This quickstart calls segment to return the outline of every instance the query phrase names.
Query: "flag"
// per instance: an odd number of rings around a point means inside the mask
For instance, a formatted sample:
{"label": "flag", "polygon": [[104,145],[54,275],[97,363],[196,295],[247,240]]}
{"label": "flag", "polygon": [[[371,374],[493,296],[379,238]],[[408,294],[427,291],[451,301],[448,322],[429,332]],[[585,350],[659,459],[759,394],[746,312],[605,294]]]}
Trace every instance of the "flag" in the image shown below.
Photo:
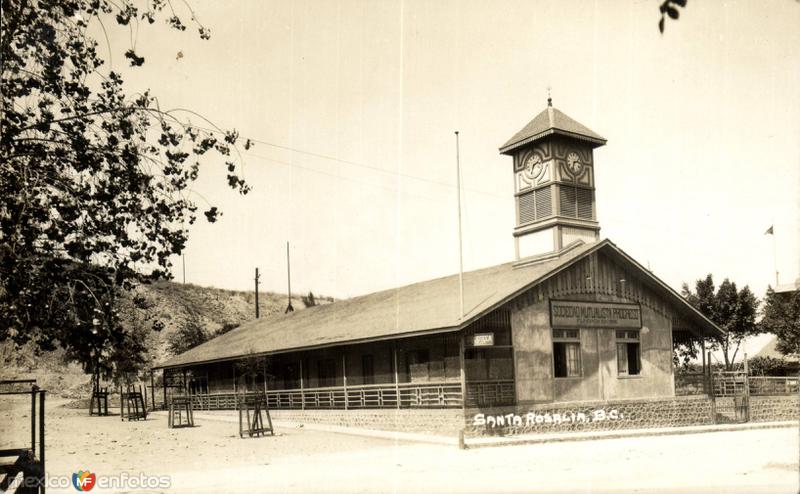
{"label": "flag", "polygon": [[773,227],[774,226],[770,226],[766,231],[764,234],[766,235],[767,234],[773,235],[774,234]]}

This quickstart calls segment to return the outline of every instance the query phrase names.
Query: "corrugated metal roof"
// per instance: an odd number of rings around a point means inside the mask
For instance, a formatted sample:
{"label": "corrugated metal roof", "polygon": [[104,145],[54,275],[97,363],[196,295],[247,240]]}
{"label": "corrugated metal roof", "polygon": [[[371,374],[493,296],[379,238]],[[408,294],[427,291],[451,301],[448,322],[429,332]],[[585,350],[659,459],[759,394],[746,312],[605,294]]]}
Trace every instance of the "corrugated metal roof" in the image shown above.
{"label": "corrugated metal roof", "polygon": [[605,144],[606,140],[601,136],[552,106],[548,106],[524,127],[505,143],[500,149],[500,153],[508,153],[521,146],[535,141],[552,134],[559,134],[585,140],[598,146]]}
{"label": "corrugated metal roof", "polygon": [[[253,354],[265,354],[417,335],[439,331],[453,331],[459,329],[591,253],[601,249],[611,249],[622,261],[630,259],[609,240],[583,245],[565,251],[557,258],[522,267],[515,267],[513,262],[464,273],[464,296],[465,318],[459,318],[459,283],[457,274],[353,298],[272,317],[252,320],[229,332],[176,356],[156,368],[175,367],[189,364],[222,360]],[[721,331],[672,290],[667,288],[683,308],[702,330],[712,333]],[[666,287],[659,279],[634,262],[632,266],[648,277]]]}

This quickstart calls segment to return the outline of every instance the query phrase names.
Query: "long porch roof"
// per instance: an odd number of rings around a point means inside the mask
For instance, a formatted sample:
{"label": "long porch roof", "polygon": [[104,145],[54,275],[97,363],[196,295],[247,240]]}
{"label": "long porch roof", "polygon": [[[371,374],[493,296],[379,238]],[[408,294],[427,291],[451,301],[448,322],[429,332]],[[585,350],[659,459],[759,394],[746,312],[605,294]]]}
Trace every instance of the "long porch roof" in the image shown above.
{"label": "long porch roof", "polygon": [[559,257],[522,267],[509,263],[463,273],[465,317],[460,317],[458,274],[305,309],[287,314],[252,320],[228,332],[172,358],[154,368],[178,367],[199,363],[226,360],[253,354],[266,354],[412,336],[438,332],[459,330],[497,307],[594,252],[602,250],[640,275],[657,292],[670,299],[681,314],[694,324],[698,332],[709,336],[722,335],[722,330],[687,303],[681,296],[637,263],[609,240],[565,249]]}

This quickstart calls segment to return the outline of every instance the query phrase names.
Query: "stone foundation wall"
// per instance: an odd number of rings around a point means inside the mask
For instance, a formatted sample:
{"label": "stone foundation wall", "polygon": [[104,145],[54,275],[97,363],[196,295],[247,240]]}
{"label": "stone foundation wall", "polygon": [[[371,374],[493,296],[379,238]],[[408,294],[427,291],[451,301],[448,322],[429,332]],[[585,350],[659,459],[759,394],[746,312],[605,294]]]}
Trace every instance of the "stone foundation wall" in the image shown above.
{"label": "stone foundation wall", "polygon": [[680,397],[680,398],[641,400],[625,400],[602,402],[582,402],[469,410],[465,418],[466,434],[470,436],[527,434],[532,433],[550,433],[688,426],[713,424],[711,401],[704,397]]}
{"label": "stone foundation wall", "polygon": [[757,396],[750,398],[750,422],[763,422],[789,420],[800,420],[800,397],[796,396]]}
{"label": "stone foundation wall", "polygon": [[[713,418],[711,401],[705,395],[664,399],[603,401],[519,406],[462,410],[456,409],[297,410],[270,410],[272,419],[302,423],[324,424],[347,427],[455,436],[463,427],[468,437],[526,434],[674,427],[721,424],[734,422],[733,399],[717,398],[717,415]],[[764,422],[800,419],[800,399],[796,396],[758,396],[750,398],[750,422]]]}
{"label": "stone foundation wall", "polygon": [[460,409],[360,409],[358,410],[271,410],[270,414],[273,420],[280,420],[304,423],[326,424],[331,425],[368,429],[423,433],[441,435],[457,435],[464,423],[464,412]]}

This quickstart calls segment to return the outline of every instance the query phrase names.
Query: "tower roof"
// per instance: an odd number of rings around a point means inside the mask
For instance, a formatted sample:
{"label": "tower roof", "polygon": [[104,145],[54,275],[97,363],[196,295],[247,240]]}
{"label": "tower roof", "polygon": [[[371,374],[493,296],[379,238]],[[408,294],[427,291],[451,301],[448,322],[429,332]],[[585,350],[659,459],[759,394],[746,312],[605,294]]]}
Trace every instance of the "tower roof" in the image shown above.
{"label": "tower roof", "polygon": [[606,144],[606,139],[552,106],[548,99],[548,107],[540,113],[501,147],[500,153],[507,154],[521,146],[538,140],[553,134],[558,134],[586,141],[597,147]]}

